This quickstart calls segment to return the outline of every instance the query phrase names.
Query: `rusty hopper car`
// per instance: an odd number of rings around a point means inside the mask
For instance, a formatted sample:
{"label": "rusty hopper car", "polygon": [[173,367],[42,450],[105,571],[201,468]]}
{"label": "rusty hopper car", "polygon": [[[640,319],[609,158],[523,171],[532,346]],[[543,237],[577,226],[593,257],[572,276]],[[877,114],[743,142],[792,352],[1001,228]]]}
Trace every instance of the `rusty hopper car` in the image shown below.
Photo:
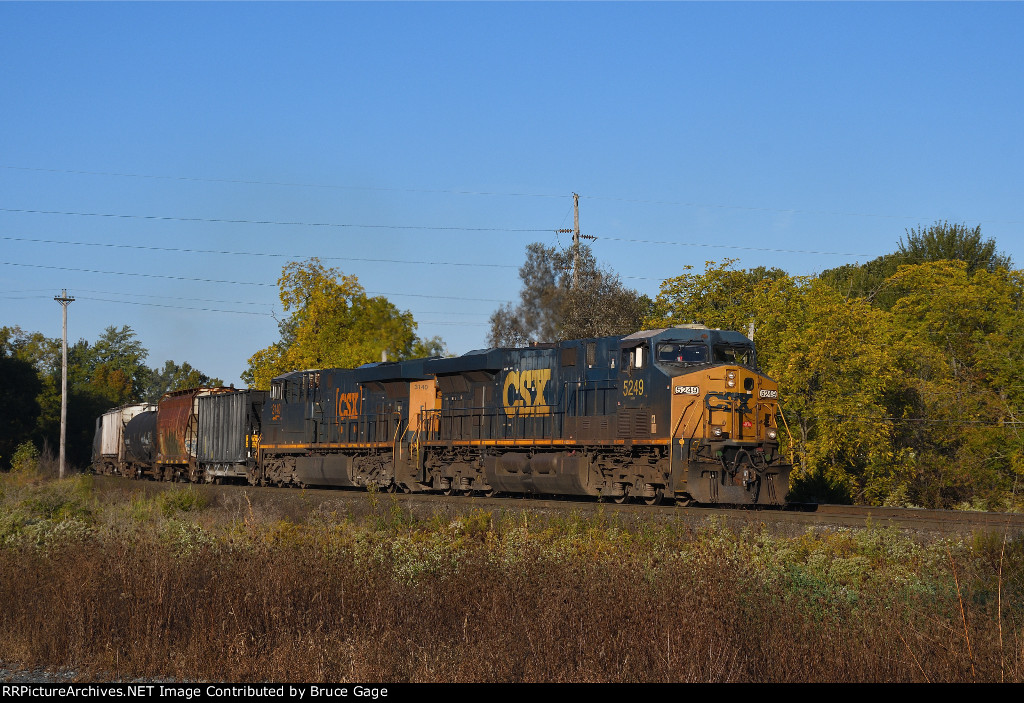
{"label": "rusty hopper car", "polygon": [[172,392],[164,395],[159,402],[157,413],[156,458],[148,471],[153,477],[168,480],[182,480],[199,481],[202,475],[197,461],[198,441],[198,398],[209,395],[234,392],[234,389],[218,387],[192,389]]}
{"label": "rusty hopper car", "polygon": [[93,451],[93,469],[95,473],[104,474],[110,474],[119,473],[124,461],[124,434],[125,428],[133,418],[141,413],[154,410],[156,406],[149,404],[133,404],[119,407],[105,413],[97,420]]}
{"label": "rusty hopper car", "polygon": [[228,482],[248,482],[250,476],[255,476],[261,432],[261,418],[263,406],[267,392],[255,390],[238,390],[229,392],[197,396],[196,401],[198,425],[198,448],[196,457],[201,474],[200,480],[217,483]]}

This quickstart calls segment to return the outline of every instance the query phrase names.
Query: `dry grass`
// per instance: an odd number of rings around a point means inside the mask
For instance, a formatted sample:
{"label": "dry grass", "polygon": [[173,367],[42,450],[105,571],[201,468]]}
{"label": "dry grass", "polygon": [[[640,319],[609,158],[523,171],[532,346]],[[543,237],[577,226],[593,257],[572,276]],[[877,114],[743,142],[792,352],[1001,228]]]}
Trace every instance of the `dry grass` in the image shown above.
{"label": "dry grass", "polygon": [[385,497],[374,497],[374,511],[359,519],[320,514],[302,525],[280,520],[248,505],[229,509],[203,505],[188,489],[102,506],[91,497],[88,478],[33,483],[7,477],[0,485],[0,661],[32,665],[72,666],[92,677],[155,676],[224,681],[500,682],[693,681],[1023,681],[1024,543],[995,536],[923,546],[890,531],[818,532],[791,539],[760,529],[736,532],[713,524],[697,531],[678,526],[626,529],[603,518],[559,518],[481,513],[418,522]]}

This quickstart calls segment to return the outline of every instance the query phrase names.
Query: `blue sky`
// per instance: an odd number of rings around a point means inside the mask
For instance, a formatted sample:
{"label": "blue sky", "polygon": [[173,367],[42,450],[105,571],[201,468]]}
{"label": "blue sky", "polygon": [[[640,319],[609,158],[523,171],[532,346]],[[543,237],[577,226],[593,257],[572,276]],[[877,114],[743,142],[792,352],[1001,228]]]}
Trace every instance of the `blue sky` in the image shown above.
{"label": "blue sky", "polygon": [[806,275],[892,251],[907,228],[944,220],[980,226],[1018,266],[1023,265],[1024,71],[1019,38],[1024,19],[1022,3],[137,3],[3,3],[0,16],[0,323],[60,336],[60,308],[52,299],[64,288],[77,299],[69,308],[69,338],[95,340],[107,325],[130,325],[150,352],[149,365],[184,361],[236,385],[249,355],[276,340],[277,278],[285,262],[315,255],[415,315],[422,336],[440,335],[454,354],[485,346],[488,314],[518,293],[517,270],[528,242],[569,243],[552,230],[572,226],[572,192],[581,194],[581,225],[599,258],[632,286],[653,295],[662,280],[710,260],[737,258],[742,267],[775,266]]}

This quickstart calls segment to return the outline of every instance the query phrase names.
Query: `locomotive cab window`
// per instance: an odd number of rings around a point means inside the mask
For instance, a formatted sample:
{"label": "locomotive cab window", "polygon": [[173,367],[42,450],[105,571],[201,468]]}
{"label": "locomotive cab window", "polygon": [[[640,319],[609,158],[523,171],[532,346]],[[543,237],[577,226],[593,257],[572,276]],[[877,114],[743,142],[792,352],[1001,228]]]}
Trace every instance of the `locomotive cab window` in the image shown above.
{"label": "locomotive cab window", "polygon": [[709,351],[707,345],[701,342],[692,342],[688,343],[662,343],[657,346],[657,360],[661,363],[667,363],[689,365],[704,364],[709,362]]}
{"label": "locomotive cab window", "polygon": [[639,369],[643,368],[645,361],[644,346],[638,346],[622,350],[622,367],[624,370],[629,369]]}
{"label": "locomotive cab window", "polygon": [[714,348],[714,363],[736,364],[752,368],[756,368],[756,361],[753,347],[742,345],[716,345]]}

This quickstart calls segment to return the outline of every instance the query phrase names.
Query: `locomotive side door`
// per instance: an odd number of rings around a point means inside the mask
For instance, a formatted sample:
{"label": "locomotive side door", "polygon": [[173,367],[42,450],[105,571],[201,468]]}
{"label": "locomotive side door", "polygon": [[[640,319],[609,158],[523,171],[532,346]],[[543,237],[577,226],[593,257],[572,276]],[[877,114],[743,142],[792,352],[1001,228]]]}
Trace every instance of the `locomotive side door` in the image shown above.
{"label": "locomotive side door", "polygon": [[302,396],[305,420],[306,438],[309,443],[319,443],[320,439],[320,433],[324,425],[324,411],[320,389],[320,371],[308,371],[301,374]]}

